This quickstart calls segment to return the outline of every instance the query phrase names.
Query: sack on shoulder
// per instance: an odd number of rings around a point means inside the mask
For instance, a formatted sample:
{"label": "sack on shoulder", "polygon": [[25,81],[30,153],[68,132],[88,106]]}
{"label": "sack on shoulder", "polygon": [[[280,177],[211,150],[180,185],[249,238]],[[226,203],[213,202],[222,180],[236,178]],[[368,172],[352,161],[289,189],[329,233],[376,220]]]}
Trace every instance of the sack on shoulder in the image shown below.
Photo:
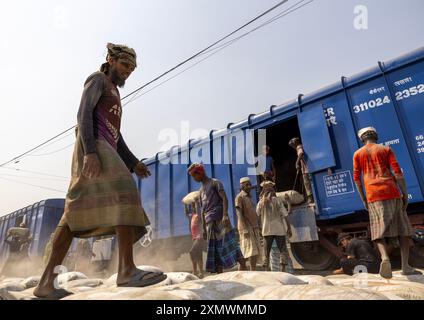
{"label": "sack on shoulder", "polygon": [[305,200],[303,195],[298,192],[294,190],[287,190],[289,191],[280,192],[276,193],[277,196],[281,198],[285,199],[287,194],[290,204],[295,205],[303,203]]}

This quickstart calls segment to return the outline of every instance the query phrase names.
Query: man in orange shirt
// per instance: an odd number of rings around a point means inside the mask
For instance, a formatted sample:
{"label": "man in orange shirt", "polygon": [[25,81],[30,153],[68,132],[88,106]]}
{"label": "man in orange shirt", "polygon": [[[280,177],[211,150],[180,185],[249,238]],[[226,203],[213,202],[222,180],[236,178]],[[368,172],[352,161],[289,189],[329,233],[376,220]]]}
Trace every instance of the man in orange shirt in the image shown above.
{"label": "man in orange shirt", "polygon": [[[391,266],[387,250],[386,238],[399,238],[401,246],[402,270],[403,275],[421,274],[417,270],[413,269],[408,263],[410,238],[413,234],[413,230],[410,223],[406,212],[406,208],[408,204],[408,195],[405,180],[403,174],[393,151],[388,147],[378,144],[377,145],[378,137],[376,129],[372,127],[367,127],[358,131],[358,136],[365,145],[355,152],[353,159],[354,180],[361,199],[365,207],[369,212],[371,235],[372,240],[376,242],[378,248],[382,259],[379,272],[382,277],[387,279],[392,277],[392,273]],[[362,173],[366,196],[364,193],[361,180]]]}

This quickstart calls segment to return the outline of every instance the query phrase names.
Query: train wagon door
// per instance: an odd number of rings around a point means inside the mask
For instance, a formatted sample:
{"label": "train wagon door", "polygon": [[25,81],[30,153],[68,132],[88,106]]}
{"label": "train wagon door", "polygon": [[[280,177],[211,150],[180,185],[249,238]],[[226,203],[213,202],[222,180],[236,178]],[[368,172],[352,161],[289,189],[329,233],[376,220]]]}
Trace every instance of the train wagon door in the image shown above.
{"label": "train wagon door", "polygon": [[326,121],[322,105],[318,104],[316,105],[308,106],[298,114],[299,129],[300,129],[302,143],[305,151],[305,157],[310,174],[316,172],[335,166],[335,159]]}
{"label": "train wagon door", "polygon": [[391,147],[395,153],[405,177],[408,189],[408,196],[411,202],[421,201],[423,199],[421,191],[413,164],[401,126],[389,89],[383,76],[375,79],[356,86],[348,90],[350,95],[355,122],[358,129],[365,127],[372,126],[376,128],[379,136],[379,143]]}

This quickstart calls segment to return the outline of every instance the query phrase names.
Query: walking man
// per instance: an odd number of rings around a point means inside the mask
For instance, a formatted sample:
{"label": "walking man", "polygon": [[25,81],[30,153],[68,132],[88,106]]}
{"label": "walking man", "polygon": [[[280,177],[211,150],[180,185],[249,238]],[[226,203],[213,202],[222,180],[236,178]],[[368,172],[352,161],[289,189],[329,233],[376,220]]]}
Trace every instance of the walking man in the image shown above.
{"label": "walking man", "polygon": [[240,186],[241,192],[236,197],[235,204],[238,220],[238,230],[240,238],[240,248],[245,259],[249,259],[250,270],[255,272],[257,262],[260,255],[260,232],[258,219],[253,201],[252,202],[251,193],[252,186],[249,177],[240,178]]}
{"label": "walking man", "polygon": [[77,136],[72,161],[72,176],[66,199],[65,210],[54,236],[50,258],[38,286],[34,292],[37,297],[59,299],[70,293],[54,287],[55,267],[61,264],[71,244],[73,237],[86,238],[97,236],[116,234],[119,245],[119,260],[117,286],[145,286],[157,283],[167,278],[163,274],[142,271],[136,268],[133,259],[133,244],[145,234],[149,221],[141,205],[138,190],[130,172],[134,172],[141,178],[147,178],[150,173],[145,165],[134,156],[127,146],[120,132],[122,109],[118,87],[122,87],[137,65],[135,51],[127,46],[108,43],[107,48],[108,52],[105,63],[101,65],[100,71],[89,76],[85,83],[78,114]]}
{"label": "walking man", "polygon": [[200,182],[202,185],[199,191],[203,223],[203,231],[204,237],[207,241],[208,245],[206,268],[206,272],[217,273],[222,273],[224,268],[232,268],[239,262],[239,270],[246,270],[245,260],[240,250],[239,244],[236,242],[234,230],[232,229],[230,220],[228,214],[228,200],[223,185],[219,180],[209,178],[206,174],[203,164],[194,163],[188,168],[188,172],[196,182]]}
{"label": "walking man", "polygon": [[[408,200],[408,195],[405,180],[401,169],[396,159],[394,152],[388,147],[378,144],[377,145],[378,137],[376,129],[372,127],[367,127],[358,131],[358,136],[365,145],[354,153],[353,160],[353,174],[356,187],[364,206],[369,213],[371,234],[372,240],[376,242],[378,248],[382,259],[379,272],[382,277],[387,279],[392,277],[392,270],[387,249],[386,238],[399,238],[401,247],[402,269],[402,274],[406,275],[421,274],[408,264],[410,239],[413,234],[413,230],[409,221],[406,211]],[[361,174],[364,182],[365,194],[362,185]]]}
{"label": "walking man", "polygon": [[308,204],[312,204],[314,203],[313,192],[312,193],[311,179],[308,168],[306,164],[305,157],[305,153],[303,147],[299,138],[295,137],[289,141],[289,146],[296,150],[297,155],[296,166],[297,173],[301,172],[303,178],[304,188],[305,186],[306,197]]}

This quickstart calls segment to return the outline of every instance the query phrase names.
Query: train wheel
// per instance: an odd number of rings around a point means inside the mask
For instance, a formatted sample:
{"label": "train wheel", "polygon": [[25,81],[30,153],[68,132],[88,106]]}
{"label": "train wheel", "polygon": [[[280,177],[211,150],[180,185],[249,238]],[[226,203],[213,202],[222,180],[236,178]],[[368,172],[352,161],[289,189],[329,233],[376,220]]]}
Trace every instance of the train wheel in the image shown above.
{"label": "train wheel", "polygon": [[307,242],[291,243],[291,249],[293,256],[296,260],[303,268],[307,270],[318,271],[326,270],[334,267],[337,262],[337,258],[322,247],[318,241],[314,241],[312,242]]}

